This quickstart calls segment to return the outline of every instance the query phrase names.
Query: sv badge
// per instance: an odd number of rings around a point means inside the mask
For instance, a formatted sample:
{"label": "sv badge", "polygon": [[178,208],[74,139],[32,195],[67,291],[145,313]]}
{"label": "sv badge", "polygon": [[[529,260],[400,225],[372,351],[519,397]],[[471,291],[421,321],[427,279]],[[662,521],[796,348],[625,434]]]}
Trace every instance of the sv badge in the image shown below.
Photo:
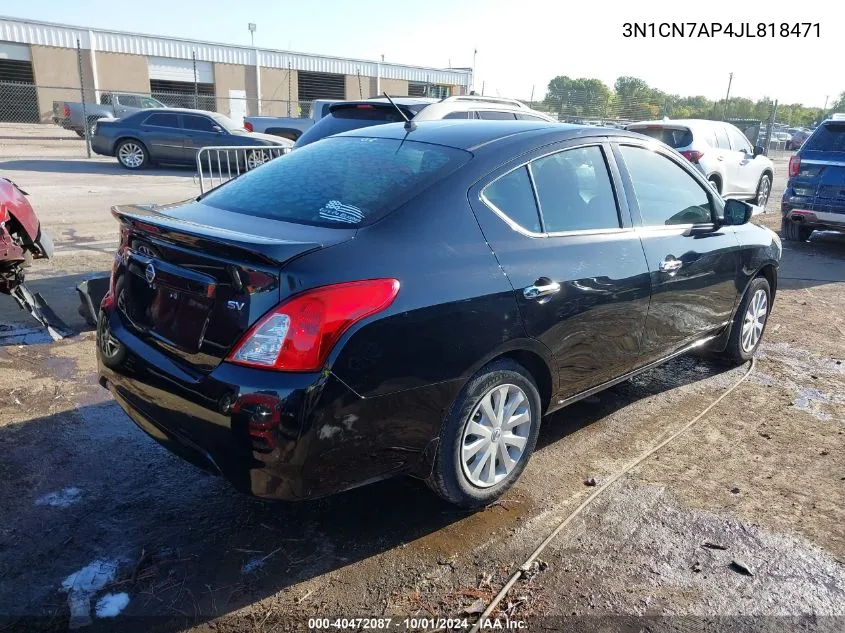
{"label": "sv badge", "polygon": [[245,305],[245,302],[242,302],[231,300],[227,302],[227,308],[230,310],[235,310],[239,311],[243,309]]}

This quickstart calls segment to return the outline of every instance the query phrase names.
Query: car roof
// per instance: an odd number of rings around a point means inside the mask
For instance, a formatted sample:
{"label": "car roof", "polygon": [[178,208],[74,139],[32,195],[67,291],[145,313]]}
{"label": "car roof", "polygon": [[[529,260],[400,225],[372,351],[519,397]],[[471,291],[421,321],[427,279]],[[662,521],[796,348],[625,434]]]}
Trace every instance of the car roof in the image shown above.
{"label": "car roof", "polygon": [[177,112],[185,114],[193,114],[209,116],[222,116],[218,113],[204,110],[172,107],[167,107],[163,108],[151,108],[139,110],[137,114],[146,113],[146,114],[159,113],[170,113]]}
{"label": "car roof", "polygon": [[628,126],[687,126],[710,125],[716,123],[730,123],[723,121],[716,121],[705,119],[662,119],[660,120],[639,121],[628,124]]}
{"label": "car roof", "polygon": [[587,136],[624,136],[642,138],[641,135],[611,128],[567,124],[554,122],[519,120],[453,120],[426,121],[415,123],[415,129],[409,132],[403,123],[394,123],[360,128],[335,135],[346,137],[379,138],[415,141],[446,146],[469,151],[474,151],[499,140],[521,136],[526,139],[539,135],[557,133],[556,137],[552,142]]}

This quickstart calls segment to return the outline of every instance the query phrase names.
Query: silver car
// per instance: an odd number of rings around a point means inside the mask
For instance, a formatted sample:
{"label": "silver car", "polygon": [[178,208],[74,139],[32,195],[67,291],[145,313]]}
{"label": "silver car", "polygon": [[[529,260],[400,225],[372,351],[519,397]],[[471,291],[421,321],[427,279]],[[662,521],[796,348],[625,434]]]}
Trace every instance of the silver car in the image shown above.
{"label": "silver car", "polygon": [[771,160],[764,155],[762,147],[753,147],[746,136],[735,126],[726,122],[691,119],[666,120],[657,121],[645,121],[628,125],[627,129],[662,141],[682,154],[702,172],[723,198],[734,198],[748,200],[765,210],[771,190],[773,177],[773,165]]}

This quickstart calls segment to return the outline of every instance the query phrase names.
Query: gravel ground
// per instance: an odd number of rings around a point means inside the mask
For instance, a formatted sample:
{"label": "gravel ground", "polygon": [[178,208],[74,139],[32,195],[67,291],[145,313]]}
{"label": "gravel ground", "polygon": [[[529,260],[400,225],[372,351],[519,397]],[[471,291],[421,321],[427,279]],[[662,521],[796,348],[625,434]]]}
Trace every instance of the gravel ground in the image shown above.
{"label": "gravel ground", "polygon": [[[315,502],[281,504],[250,500],[166,452],[138,430],[96,382],[92,332],[83,330],[72,286],[87,275],[109,269],[116,230],[108,206],[125,202],[164,202],[191,196],[198,191],[190,170],[121,171],[112,160],[83,160],[62,155],[65,141],[42,141],[50,157],[29,160],[0,152],[0,171],[28,190],[42,221],[57,241],[57,258],[32,268],[31,284],[81,335],[56,343],[17,345],[7,330],[30,325],[8,300],[0,308],[0,383],[0,630],[66,630],[69,624],[94,630],[147,631],[265,631],[282,624],[303,628],[313,616],[472,617],[554,527],[594,490],[583,482],[592,477],[600,484],[702,411],[745,371],[686,356],[566,409],[544,421],[538,450],[520,481],[501,502],[472,515],[443,506],[417,481],[399,478]],[[657,629],[685,630],[716,618],[727,627],[845,629],[845,340],[845,238],[827,234],[785,249],[780,288],[754,374],[684,435],[612,485],[577,517],[540,556],[542,563],[515,586],[496,614],[529,621],[530,628],[600,630],[615,618],[634,617],[637,631],[652,617]],[[785,180],[785,164],[779,162],[770,212],[754,220],[779,229],[778,199]]]}

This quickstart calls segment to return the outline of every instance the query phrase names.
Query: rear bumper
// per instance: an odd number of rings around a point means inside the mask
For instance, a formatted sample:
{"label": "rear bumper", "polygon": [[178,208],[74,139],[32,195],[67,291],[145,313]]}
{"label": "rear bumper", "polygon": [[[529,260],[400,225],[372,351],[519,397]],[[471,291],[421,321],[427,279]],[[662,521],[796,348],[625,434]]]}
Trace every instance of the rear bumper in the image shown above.
{"label": "rear bumper", "polygon": [[91,139],[91,150],[98,154],[108,156],[114,156],[114,151],[113,144],[108,140],[99,135],[95,134]]}
{"label": "rear bumper", "polygon": [[814,229],[825,230],[845,231],[845,204],[820,204],[813,200],[796,196],[784,195],[781,208],[782,216],[786,219]]}
{"label": "rear bumper", "polygon": [[[409,397],[408,393],[364,399],[353,392],[331,373],[278,373],[221,363],[209,374],[190,373],[168,356],[145,343],[122,325],[118,312],[108,309],[100,312],[97,333],[98,366],[101,384],[107,387],[130,418],[150,436],[176,454],[199,467],[225,477],[241,492],[264,498],[294,500],[324,496],[403,472],[424,474],[440,424],[439,409],[402,416],[402,405]],[[271,425],[256,425],[256,403],[274,407],[280,412]],[[110,357],[104,352],[102,342],[108,336],[118,343],[119,352]],[[434,396],[425,386],[410,396],[412,402]],[[436,394],[450,398],[438,384]]]}

